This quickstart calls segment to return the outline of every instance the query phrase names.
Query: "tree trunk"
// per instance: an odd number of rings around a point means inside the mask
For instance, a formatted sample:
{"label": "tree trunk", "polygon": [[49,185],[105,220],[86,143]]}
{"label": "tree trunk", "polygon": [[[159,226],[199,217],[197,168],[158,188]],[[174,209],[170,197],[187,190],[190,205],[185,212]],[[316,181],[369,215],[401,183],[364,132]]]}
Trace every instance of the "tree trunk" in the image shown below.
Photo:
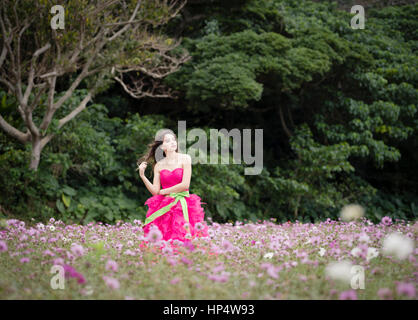
{"label": "tree trunk", "polygon": [[31,159],[29,168],[35,171],[37,171],[39,165],[41,152],[42,148],[41,145],[41,141],[40,137],[34,137],[32,142],[32,146]]}

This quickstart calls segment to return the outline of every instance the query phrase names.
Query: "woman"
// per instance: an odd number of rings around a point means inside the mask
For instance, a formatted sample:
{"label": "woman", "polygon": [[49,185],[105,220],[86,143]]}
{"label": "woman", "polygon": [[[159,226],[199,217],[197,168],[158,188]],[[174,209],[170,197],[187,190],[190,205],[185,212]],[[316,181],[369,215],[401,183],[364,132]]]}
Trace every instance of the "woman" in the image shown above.
{"label": "woman", "polygon": [[[189,193],[189,188],[191,177],[191,157],[186,154],[182,154],[178,153],[178,146],[175,134],[170,130],[164,130],[149,146],[147,153],[138,161],[138,166],[139,174],[145,185],[152,195],[145,203],[149,207],[146,217],[145,223],[143,227],[144,233],[148,240],[155,240],[148,237],[149,234],[157,239],[161,236],[158,232],[150,233],[152,227],[157,227],[161,233],[163,240],[175,240],[184,241],[193,237],[202,236],[206,237],[208,228],[204,220],[204,211],[201,205],[201,199],[198,195]],[[152,184],[144,174],[149,159],[153,161],[153,167],[154,177]],[[164,157],[160,160],[155,158],[157,152],[163,153]]]}

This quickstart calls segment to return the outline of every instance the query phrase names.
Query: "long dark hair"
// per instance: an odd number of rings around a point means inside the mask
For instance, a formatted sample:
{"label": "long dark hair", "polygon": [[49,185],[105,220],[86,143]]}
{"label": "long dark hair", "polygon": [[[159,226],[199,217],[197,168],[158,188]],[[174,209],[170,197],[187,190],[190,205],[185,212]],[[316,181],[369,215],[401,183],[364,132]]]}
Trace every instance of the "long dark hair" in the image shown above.
{"label": "long dark hair", "polygon": [[[163,129],[156,134],[155,140],[148,144],[148,146],[147,150],[143,156],[136,161],[138,165],[145,161],[149,164],[151,161],[152,165],[152,170],[151,175],[153,174],[155,165],[156,165],[157,161],[155,157],[156,152],[159,147],[160,149],[163,142],[164,136],[167,134],[172,134],[175,138],[177,142],[177,145],[176,152],[178,152],[178,143],[176,134],[171,130],[169,129]],[[164,157],[166,157],[166,155],[164,151],[163,152]]]}

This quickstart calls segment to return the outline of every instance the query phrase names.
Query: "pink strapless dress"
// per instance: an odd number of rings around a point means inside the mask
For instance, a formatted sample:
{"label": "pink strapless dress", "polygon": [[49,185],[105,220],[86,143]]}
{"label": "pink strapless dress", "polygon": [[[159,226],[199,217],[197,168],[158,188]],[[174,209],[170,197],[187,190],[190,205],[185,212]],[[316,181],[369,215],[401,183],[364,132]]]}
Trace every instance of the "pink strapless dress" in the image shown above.
{"label": "pink strapless dress", "polygon": [[[184,218],[181,203],[179,200],[170,210],[143,227],[145,237],[148,235],[151,225],[157,225],[163,236],[163,240],[175,240],[186,241],[187,230],[183,227],[186,222]],[[190,193],[189,197],[185,197],[188,209],[188,212],[191,234],[193,238],[201,236],[205,237],[208,236],[208,227],[204,220],[204,210],[201,205],[203,203],[198,195]],[[181,182],[183,177],[183,168],[177,168],[172,171],[166,169],[160,170],[160,176],[161,188],[163,189],[171,187]],[[153,213],[161,208],[166,206],[175,200],[171,197],[163,195],[155,195],[146,200],[145,205],[148,205],[149,208],[146,215],[147,218]],[[202,223],[196,228],[195,226],[198,222]]]}

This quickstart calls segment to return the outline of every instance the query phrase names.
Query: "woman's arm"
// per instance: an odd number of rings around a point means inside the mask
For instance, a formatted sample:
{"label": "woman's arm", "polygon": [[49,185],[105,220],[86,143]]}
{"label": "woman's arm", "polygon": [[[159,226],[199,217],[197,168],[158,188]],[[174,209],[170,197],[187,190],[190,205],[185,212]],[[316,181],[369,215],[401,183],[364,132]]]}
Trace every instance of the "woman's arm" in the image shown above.
{"label": "woman's arm", "polygon": [[157,163],[154,168],[154,175],[153,184],[151,184],[151,183],[145,175],[141,176],[141,178],[143,181],[146,187],[153,196],[156,195],[158,195],[161,189],[160,182],[160,178],[159,167],[158,163]]}
{"label": "woman's arm", "polygon": [[169,188],[163,189],[160,190],[160,194],[167,195],[171,193],[180,192],[184,191],[187,189],[189,189],[191,177],[191,159],[190,155],[186,154],[183,164],[183,177],[182,182],[173,186]]}

